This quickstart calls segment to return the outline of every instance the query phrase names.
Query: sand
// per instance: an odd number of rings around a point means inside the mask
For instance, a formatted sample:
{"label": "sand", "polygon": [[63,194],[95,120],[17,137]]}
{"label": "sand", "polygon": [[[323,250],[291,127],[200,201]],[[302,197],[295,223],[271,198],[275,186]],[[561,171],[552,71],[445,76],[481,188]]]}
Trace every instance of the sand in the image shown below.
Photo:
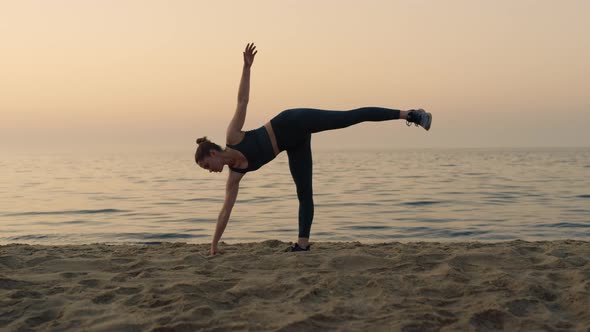
{"label": "sand", "polygon": [[536,242],[517,241],[492,243],[466,242],[445,243],[431,242],[364,244],[356,242],[312,242],[312,252],[283,252],[289,243],[271,240],[257,243],[220,244],[221,255],[209,256],[207,244],[166,243],[154,245],[108,245],[102,244],[50,246],[14,244],[0,246],[0,331],[330,331],[590,331],[590,242],[569,240]]}

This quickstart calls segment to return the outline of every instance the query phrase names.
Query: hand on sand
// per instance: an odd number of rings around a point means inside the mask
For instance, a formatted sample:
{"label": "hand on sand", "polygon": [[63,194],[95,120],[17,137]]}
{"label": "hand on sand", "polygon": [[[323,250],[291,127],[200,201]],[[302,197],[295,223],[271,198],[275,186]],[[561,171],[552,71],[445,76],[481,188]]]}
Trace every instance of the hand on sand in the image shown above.
{"label": "hand on sand", "polygon": [[249,44],[248,43],[244,52],[243,51],[244,61],[244,65],[250,67],[252,66],[254,59],[255,54],[256,56],[257,51],[254,51],[256,47],[253,43]]}
{"label": "hand on sand", "polygon": [[219,254],[219,250],[217,245],[213,245],[212,243],[210,251],[210,255],[214,255]]}

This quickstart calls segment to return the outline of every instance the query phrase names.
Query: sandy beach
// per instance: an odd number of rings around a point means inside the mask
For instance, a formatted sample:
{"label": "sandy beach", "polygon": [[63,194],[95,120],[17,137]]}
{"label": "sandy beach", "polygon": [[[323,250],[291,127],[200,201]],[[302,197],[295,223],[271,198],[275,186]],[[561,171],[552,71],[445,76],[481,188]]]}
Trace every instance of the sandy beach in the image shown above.
{"label": "sandy beach", "polygon": [[0,246],[0,331],[350,331],[590,331],[590,242],[569,240],[536,242],[516,241],[491,243],[470,242],[454,243],[429,242],[364,244],[356,242],[312,242],[312,252],[283,252],[289,243],[271,240],[257,243],[220,244],[221,255],[209,256],[207,244],[166,243],[153,245],[107,245],[103,244],[50,246],[15,244]]}

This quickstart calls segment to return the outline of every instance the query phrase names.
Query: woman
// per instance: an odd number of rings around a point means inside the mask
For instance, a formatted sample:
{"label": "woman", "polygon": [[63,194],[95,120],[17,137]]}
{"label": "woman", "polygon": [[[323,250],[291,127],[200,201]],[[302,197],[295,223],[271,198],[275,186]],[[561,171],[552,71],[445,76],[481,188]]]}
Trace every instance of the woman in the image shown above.
{"label": "woman", "polygon": [[382,121],[400,119],[405,119],[408,125],[415,124],[429,131],[432,115],[420,109],[404,111],[378,107],[365,107],[347,111],[333,111],[305,108],[290,109],[282,112],[258,129],[242,132],[249,96],[250,69],[257,52],[253,44],[248,44],[243,54],[244,64],[238,95],[237,109],[227,129],[225,149],[203,137],[197,140],[198,147],[195,156],[195,161],[199,166],[212,172],[221,172],[226,164],[230,170],[226,186],[225,200],[218,218],[210,252],[214,256],[218,251],[218,243],[224,231],[237,197],[240,181],[247,172],[254,171],[272,160],[282,151],[287,151],[290,170],[295,183],[299,202],[299,232],[298,241],[288,250],[293,251],[310,251],[309,237],[314,211],[312,184],[312,156],[310,144],[312,134],[323,131],[344,128],[365,121]]}

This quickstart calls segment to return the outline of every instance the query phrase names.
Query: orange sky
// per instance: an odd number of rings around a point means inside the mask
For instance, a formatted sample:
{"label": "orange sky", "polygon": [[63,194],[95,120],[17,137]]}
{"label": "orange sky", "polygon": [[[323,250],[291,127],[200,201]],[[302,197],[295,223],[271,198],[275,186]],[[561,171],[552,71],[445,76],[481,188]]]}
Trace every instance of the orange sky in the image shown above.
{"label": "orange sky", "polygon": [[285,108],[304,107],[345,110],[365,106],[379,106],[399,109],[424,108],[434,113],[433,127],[429,133],[397,123],[364,124],[336,132],[323,133],[314,138],[314,148],[371,146],[381,148],[413,145],[423,147],[536,146],[587,146],[590,141],[590,96],[590,24],[587,19],[590,8],[589,1],[301,1],[15,1],[0,2],[0,113],[0,144],[4,149],[89,147],[194,148],[194,138],[205,135],[223,145],[225,127],[234,113],[242,62],[242,52],[247,42],[255,42],[258,50],[252,72],[250,103],[245,129],[254,129]]}

